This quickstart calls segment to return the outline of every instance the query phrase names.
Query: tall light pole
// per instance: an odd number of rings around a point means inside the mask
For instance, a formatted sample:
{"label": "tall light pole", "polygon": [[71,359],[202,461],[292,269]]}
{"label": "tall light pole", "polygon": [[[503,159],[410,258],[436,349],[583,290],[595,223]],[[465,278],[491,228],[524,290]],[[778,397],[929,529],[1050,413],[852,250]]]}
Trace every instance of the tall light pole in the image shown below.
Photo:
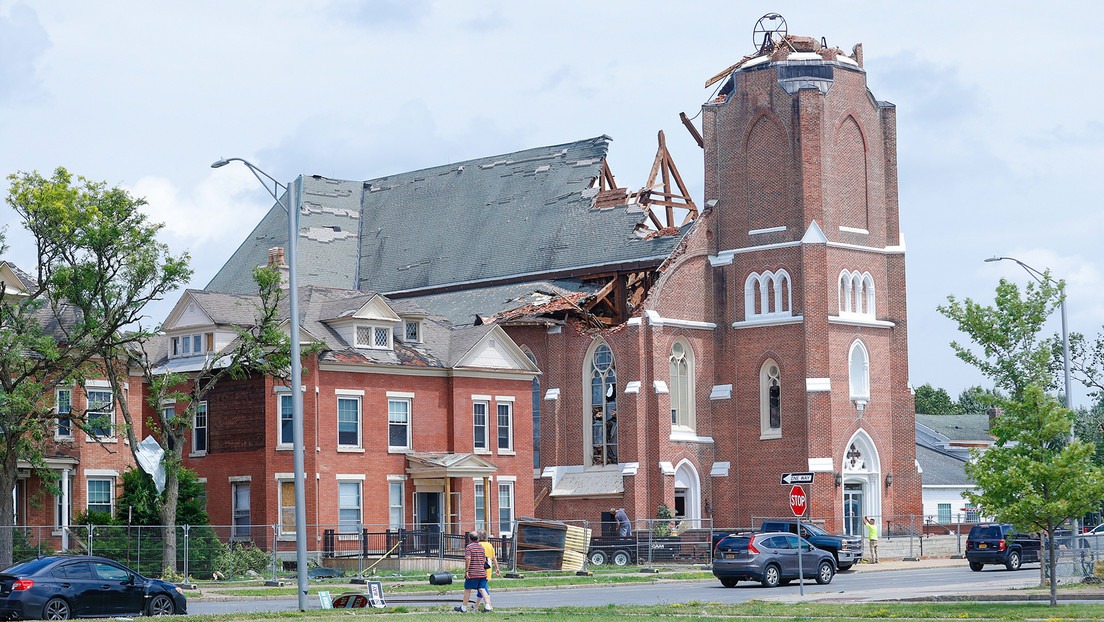
{"label": "tall light pole", "polygon": [[1070,362],[1067,322],[1066,299],[1064,283],[1054,281],[1049,275],[1036,269],[1013,257],[994,256],[983,261],[988,262],[995,262],[1005,260],[1013,261],[1026,270],[1035,280],[1041,284],[1048,281],[1058,286],[1062,296],[1060,304],[1063,350],[1064,373],[1065,407],[1072,410]]}
{"label": "tall light pole", "polygon": [[[288,216],[288,246],[287,259],[289,267],[289,330],[291,353],[291,377],[295,519],[298,600],[299,611],[306,611],[308,586],[306,547],[305,472],[301,353],[298,302],[297,273],[297,244],[302,187],[302,176],[297,177],[290,185],[284,185],[243,158],[221,158],[212,164],[211,168],[219,168],[233,161],[239,161],[250,170],[278,204],[284,208]],[[282,198],[280,189],[288,200],[286,204]]]}

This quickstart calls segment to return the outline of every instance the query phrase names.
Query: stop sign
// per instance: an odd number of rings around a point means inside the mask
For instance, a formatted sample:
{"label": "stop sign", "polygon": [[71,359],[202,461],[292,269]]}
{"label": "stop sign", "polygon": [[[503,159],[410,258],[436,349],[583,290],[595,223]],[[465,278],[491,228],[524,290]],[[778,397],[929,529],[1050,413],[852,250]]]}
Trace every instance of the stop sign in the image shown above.
{"label": "stop sign", "polygon": [[794,516],[799,517],[805,514],[807,507],[807,498],[803,487],[799,485],[793,485],[790,491],[789,502]]}

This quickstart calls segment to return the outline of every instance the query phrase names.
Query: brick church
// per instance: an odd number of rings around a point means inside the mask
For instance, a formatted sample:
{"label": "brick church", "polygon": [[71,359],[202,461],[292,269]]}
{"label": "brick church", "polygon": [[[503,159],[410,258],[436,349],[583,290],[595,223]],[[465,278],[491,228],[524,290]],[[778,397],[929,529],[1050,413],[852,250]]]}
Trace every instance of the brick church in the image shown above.
{"label": "brick church", "polygon": [[[532,513],[541,518],[598,520],[611,507],[625,507],[633,519],[653,518],[663,504],[689,526],[748,527],[763,517],[789,515],[788,490],[779,485],[783,472],[813,472],[808,514],[835,529],[856,533],[861,515],[892,517],[921,512],[921,482],[916,462],[913,401],[909,387],[904,243],[899,228],[895,108],[870,92],[860,44],[849,54],[813,38],[768,32],[761,47],[708,81],[719,88],[702,107],[700,128],[682,118],[704,155],[704,198],[691,198],[660,133],[656,161],[642,189],[619,186],[607,157],[611,138],[602,136],[365,180],[338,180],[304,174],[299,220],[299,283],[309,286],[376,292],[452,327],[499,325],[540,371],[529,397],[514,404],[514,417],[532,419],[532,466],[507,477],[532,478]],[[265,263],[270,249],[286,245],[286,214],[276,204],[208,285],[207,291],[250,294],[252,267]],[[469,430],[474,406],[461,401],[451,412],[456,430]],[[459,498],[459,522],[470,523],[473,500]],[[494,456],[485,456],[487,478],[498,478]],[[495,498],[480,506],[494,515]]]}

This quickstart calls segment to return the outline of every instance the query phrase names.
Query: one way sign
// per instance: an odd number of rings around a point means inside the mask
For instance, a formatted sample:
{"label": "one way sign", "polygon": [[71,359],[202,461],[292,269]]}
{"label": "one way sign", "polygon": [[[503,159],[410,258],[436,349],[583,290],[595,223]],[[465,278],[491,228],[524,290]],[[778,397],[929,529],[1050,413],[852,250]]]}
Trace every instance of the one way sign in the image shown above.
{"label": "one way sign", "polygon": [[794,473],[783,473],[781,476],[781,485],[786,486],[796,484],[811,484],[813,480],[813,472],[796,472]]}

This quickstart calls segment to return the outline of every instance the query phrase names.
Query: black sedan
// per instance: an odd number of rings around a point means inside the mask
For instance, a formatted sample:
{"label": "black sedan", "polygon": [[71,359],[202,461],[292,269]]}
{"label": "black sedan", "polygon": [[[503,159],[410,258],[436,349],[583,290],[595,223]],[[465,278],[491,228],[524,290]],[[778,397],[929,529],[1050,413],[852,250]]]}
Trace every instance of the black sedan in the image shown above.
{"label": "black sedan", "polygon": [[105,558],[90,556],[44,556],[14,565],[0,573],[0,618],[61,620],[79,617],[108,617],[141,614],[153,615],[186,614],[186,599],[181,588],[162,580],[146,578],[119,563]]}

